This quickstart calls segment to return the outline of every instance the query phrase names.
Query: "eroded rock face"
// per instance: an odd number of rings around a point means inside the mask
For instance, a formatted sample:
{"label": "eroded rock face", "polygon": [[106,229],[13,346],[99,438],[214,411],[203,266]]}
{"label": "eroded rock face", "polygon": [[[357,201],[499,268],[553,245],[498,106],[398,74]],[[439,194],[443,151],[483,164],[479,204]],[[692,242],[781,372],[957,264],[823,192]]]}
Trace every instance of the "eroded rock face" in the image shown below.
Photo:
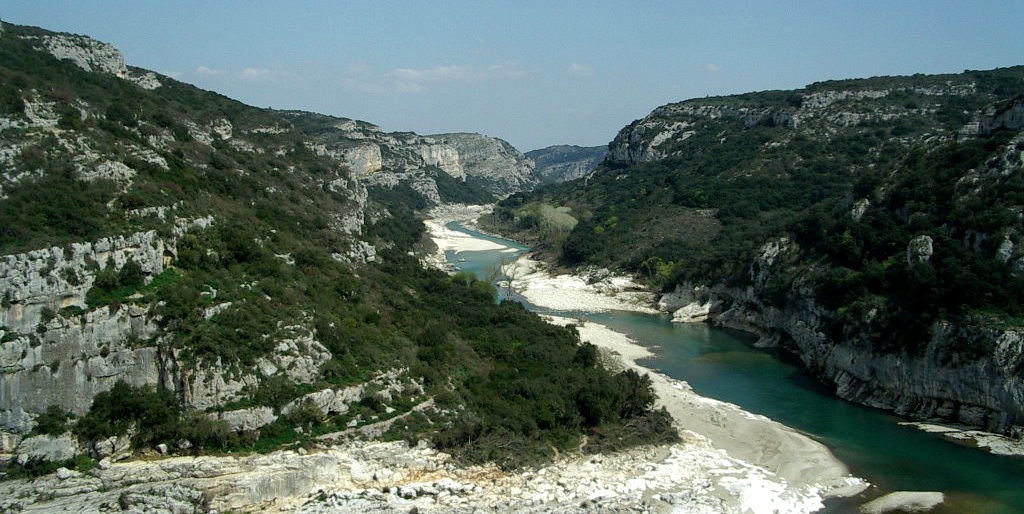
{"label": "eroded rock face", "polygon": [[[826,384],[830,384],[841,398],[918,419],[939,419],[1005,434],[1018,435],[1024,433],[1024,379],[1018,370],[1024,367],[1024,335],[1019,330],[960,326],[940,321],[931,328],[932,337],[915,352],[884,353],[873,348],[868,330],[851,327],[837,340],[832,329],[835,314],[817,303],[814,298],[813,284],[797,281],[790,289],[783,309],[767,305],[756,295],[753,285],[745,288],[711,287],[698,296],[684,289],[664,299],[666,306],[681,308],[687,316],[703,314],[703,304],[720,302],[724,309],[708,309],[708,317],[714,324],[757,334],[760,338],[756,346],[785,348],[797,354],[808,370]],[[751,276],[755,284],[764,284],[789,252],[797,250],[776,240],[765,245],[760,256],[751,266]],[[862,322],[867,326],[879,313],[870,311]],[[913,252],[915,258],[928,252]]]}
{"label": "eroded rock face", "polygon": [[278,418],[271,407],[256,407],[252,408],[221,412],[215,415],[216,419],[225,421],[232,430],[240,432],[246,432],[256,430],[273,422]]}
{"label": "eroded rock face", "polygon": [[[608,160],[614,164],[635,164],[692,154],[700,149],[727,141],[730,130],[745,130],[759,125],[786,128],[797,134],[819,137],[868,123],[891,123],[932,112],[932,107],[910,105],[894,106],[887,99],[908,95],[923,97],[971,96],[977,94],[977,86],[972,82],[948,83],[943,86],[894,86],[890,89],[845,89],[840,85],[833,89],[822,87],[794,91],[788,98],[776,100],[772,107],[757,103],[720,102],[716,99],[693,100],[661,106],[643,118],[622,129],[610,144]],[[1003,126],[1017,126],[1024,117],[1020,107],[1012,106],[963,128],[959,137],[970,137]]]}
{"label": "eroded rock face", "polygon": [[78,443],[71,435],[54,436],[50,435],[40,435],[24,439],[18,446],[16,450],[16,462],[22,466],[31,461],[59,462],[69,460],[79,453]]}
{"label": "eroded rock face", "polygon": [[429,136],[455,148],[467,177],[474,177],[488,186],[490,190],[501,196],[520,191],[531,189],[537,185],[538,181],[533,175],[534,162],[503,140],[474,133],[452,133]]}
{"label": "eroded rock face", "polygon": [[109,390],[119,380],[136,386],[160,384],[164,358],[156,346],[134,347],[130,341],[143,341],[156,332],[155,322],[141,308],[123,307],[114,313],[105,307],[71,318],[58,317],[45,324],[46,330],[37,340],[24,335],[0,345],[0,412],[10,412],[12,417],[0,429],[19,429],[16,412],[40,412],[51,404],[79,415],[86,413],[96,394]]}
{"label": "eroded rock face", "polygon": [[152,338],[157,329],[153,318],[144,307],[129,305],[118,308],[104,307],[88,311],[84,295],[92,285],[97,271],[108,266],[119,269],[130,261],[136,262],[148,277],[163,272],[165,253],[174,251],[153,231],[149,231],[23,253],[0,257],[0,290],[4,291],[3,305],[0,309],[0,322],[3,341],[0,345],[0,428],[21,434],[29,430],[34,413],[42,412],[49,404],[80,415],[87,411],[95,394],[109,390],[119,379],[136,386],[160,383],[164,359],[156,347],[137,343]]}
{"label": "eroded rock face", "polygon": [[361,121],[297,111],[283,111],[282,115],[293,122],[298,130],[308,132],[314,142],[309,144],[310,149],[320,155],[329,157],[349,168],[359,181],[369,186],[393,187],[400,183],[408,184],[435,205],[442,202],[436,181],[438,171],[460,181],[474,180],[495,195],[500,196],[532,188],[539,182],[533,175],[534,163],[505,141],[484,135],[461,133],[423,136],[408,132],[385,133],[377,126]]}
{"label": "eroded rock face", "polygon": [[42,39],[43,46],[56,58],[69,60],[84,70],[106,73],[120,77],[126,77],[127,71],[122,53],[112,45],[83,36],[78,36],[67,34],[45,35]]}
{"label": "eroded rock face", "polygon": [[101,239],[93,242],[74,243],[68,248],[56,247],[0,257],[0,291],[4,291],[3,306],[0,310],[0,325],[12,332],[23,333],[32,332],[41,321],[43,309],[56,311],[69,306],[85,307],[85,293],[95,280],[95,272],[111,263],[119,270],[129,259],[139,264],[146,275],[153,276],[163,272],[165,252],[173,252],[154,231],[150,231]]}

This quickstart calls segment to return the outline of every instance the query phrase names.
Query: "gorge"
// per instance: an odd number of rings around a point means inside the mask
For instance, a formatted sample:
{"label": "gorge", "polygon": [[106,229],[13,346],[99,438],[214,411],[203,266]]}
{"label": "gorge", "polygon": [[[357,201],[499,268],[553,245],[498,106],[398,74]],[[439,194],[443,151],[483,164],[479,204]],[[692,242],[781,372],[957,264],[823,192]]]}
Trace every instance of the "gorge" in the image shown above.
{"label": "gorge", "polygon": [[[669,333],[659,346],[704,323],[754,334],[753,345],[799,359],[800,369],[842,398],[918,420],[1002,434],[985,440],[1018,446],[1024,420],[1024,348],[1019,321],[1024,313],[1022,68],[815,83],[803,89],[701,99],[666,105],[622,129],[607,149],[558,146],[523,154],[504,140],[479,134],[390,132],[368,122],[310,112],[255,108],[126,63],[115,47],[84,37],[0,22],[0,473],[1,509],[193,512],[287,510],[317,512],[438,510],[566,511],[799,512],[855,508],[883,493],[932,485],[951,494],[944,509],[985,504],[958,497],[981,491],[939,481],[881,484],[865,493],[858,477],[869,459],[836,445],[853,474],[821,443],[741,408],[694,394],[700,379],[651,372],[643,365],[694,367],[659,359],[598,322],[630,335],[642,330],[584,310],[640,309],[652,316],[636,323]],[[489,283],[502,271],[491,254],[488,273],[444,273],[443,249],[465,251],[462,242],[509,255],[507,242],[465,234],[452,244],[442,219],[447,211],[469,221],[492,209],[461,206],[497,203],[479,227],[528,244],[536,261],[520,259],[503,286]],[[561,319],[550,322],[502,297],[500,289],[535,296],[542,287]],[[728,339],[699,358],[756,361],[746,372],[764,372],[748,344]],[[1000,461],[977,476],[1008,476],[1019,477],[1019,461]],[[1010,512],[1020,508],[1020,498],[1000,489],[993,501]],[[902,499],[934,507],[936,490]],[[816,433],[783,411],[778,420]]]}

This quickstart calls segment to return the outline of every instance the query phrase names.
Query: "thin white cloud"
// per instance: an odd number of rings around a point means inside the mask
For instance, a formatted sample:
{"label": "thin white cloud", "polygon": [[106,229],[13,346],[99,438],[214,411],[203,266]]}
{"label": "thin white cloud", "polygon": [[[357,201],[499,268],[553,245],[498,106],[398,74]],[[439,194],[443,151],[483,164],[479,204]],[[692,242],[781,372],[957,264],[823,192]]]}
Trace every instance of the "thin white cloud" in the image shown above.
{"label": "thin white cloud", "polygon": [[471,71],[468,67],[462,66],[438,66],[433,68],[423,69],[397,68],[385,74],[388,77],[394,78],[399,81],[435,83],[442,83],[465,80],[470,76]]}
{"label": "thin white cloud", "polygon": [[569,75],[579,77],[594,77],[594,70],[592,67],[578,63],[574,62],[568,66],[566,71]]}
{"label": "thin white cloud", "polygon": [[243,80],[254,81],[266,77],[272,73],[271,70],[251,67],[247,67],[241,72],[239,77]]}
{"label": "thin white cloud", "polygon": [[201,65],[196,68],[196,72],[203,75],[217,76],[224,75],[226,71],[212,68],[202,65]]}
{"label": "thin white cloud", "polygon": [[401,93],[421,93],[427,90],[429,85],[459,83],[465,83],[512,79],[526,75],[526,71],[516,64],[501,63],[484,67],[455,65],[446,65],[423,69],[405,68],[397,68],[383,74],[384,90]]}
{"label": "thin white cloud", "polygon": [[716,64],[710,63],[705,66],[707,71],[714,73],[721,71],[721,67]]}

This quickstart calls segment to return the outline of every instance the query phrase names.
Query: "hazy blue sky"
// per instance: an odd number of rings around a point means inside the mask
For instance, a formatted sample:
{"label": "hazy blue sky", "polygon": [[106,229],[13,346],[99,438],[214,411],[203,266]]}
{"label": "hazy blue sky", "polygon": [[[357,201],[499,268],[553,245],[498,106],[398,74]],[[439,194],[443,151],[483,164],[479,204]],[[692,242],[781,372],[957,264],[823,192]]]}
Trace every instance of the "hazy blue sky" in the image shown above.
{"label": "hazy blue sky", "polygon": [[478,132],[504,138],[523,151],[556,144],[604,145],[619,129],[664,103],[699,97],[771,89],[793,89],[820,80],[917,73],[947,73],[1024,64],[1024,0],[628,1],[370,1],[95,1],[5,0],[0,6],[0,20],[88,35],[121,48],[129,65],[151,69],[257,106],[308,110],[369,121],[388,131],[413,131],[423,134],[454,131]]}

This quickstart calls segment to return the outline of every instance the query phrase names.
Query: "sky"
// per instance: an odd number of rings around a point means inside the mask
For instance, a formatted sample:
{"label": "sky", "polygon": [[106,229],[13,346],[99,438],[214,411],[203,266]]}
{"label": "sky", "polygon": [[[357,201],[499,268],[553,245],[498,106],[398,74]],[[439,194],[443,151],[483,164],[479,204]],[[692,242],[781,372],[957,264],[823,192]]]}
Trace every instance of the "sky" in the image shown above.
{"label": "sky", "polygon": [[761,0],[590,1],[476,0],[415,1],[109,0],[5,0],[0,5],[0,20],[89,36],[113,44],[124,53],[127,64],[156,71],[255,106],[305,110],[368,121],[387,131],[413,131],[418,133],[477,132],[504,139],[523,152],[558,144],[605,145],[625,126],[663,104],[694,98],[766,90],[799,88],[816,81],[889,75],[952,73],[1024,64],[1024,0]]}

